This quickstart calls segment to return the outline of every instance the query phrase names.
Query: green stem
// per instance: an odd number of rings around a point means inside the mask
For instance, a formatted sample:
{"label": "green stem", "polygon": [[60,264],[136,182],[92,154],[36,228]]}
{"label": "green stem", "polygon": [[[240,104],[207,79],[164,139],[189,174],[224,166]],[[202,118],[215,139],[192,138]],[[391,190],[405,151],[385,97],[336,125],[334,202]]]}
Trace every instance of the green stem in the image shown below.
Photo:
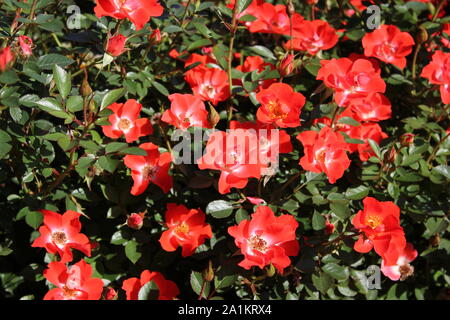
{"label": "green stem", "polygon": [[233,109],[231,104],[232,90],[232,70],[233,50],[234,44],[236,31],[237,27],[237,2],[233,8],[231,28],[230,26],[231,37],[229,45],[228,60],[228,65],[227,69],[229,85],[230,97],[230,101],[228,105],[228,121],[230,121],[232,117],[233,113]]}

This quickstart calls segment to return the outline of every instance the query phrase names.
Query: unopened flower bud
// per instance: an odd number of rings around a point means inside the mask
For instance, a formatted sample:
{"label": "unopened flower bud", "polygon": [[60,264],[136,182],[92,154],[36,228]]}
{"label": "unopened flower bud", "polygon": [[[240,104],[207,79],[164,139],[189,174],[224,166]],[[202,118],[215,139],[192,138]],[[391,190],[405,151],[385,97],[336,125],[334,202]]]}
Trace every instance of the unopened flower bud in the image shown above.
{"label": "unopened flower bud", "polygon": [[106,52],[110,55],[114,57],[116,57],[120,55],[125,52],[125,44],[127,40],[127,38],[121,34],[118,34],[108,39],[107,45],[106,48]]}
{"label": "unopened flower bud", "polygon": [[429,37],[428,38],[428,34],[425,28],[421,27],[419,27],[418,33],[416,35],[416,42],[419,44],[421,44],[427,41]]}
{"label": "unopened flower bud", "polygon": [[104,298],[106,300],[117,300],[118,298],[118,294],[116,290],[111,287],[107,287],[106,289],[105,287]]}
{"label": "unopened flower bud", "polygon": [[203,272],[203,279],[208,282],[211,282],[214,278],[214,271],[213,269],[211,260],[209,260],[208,266]]}
{"label": "unopened flower bud", "polygon": [[407,147],[411,145],[414,141],[414,139],[415,135],[410,133],[404,133],[400,138],[400,142],[402,146]]}
{"label": "unopened flower bud", "polygon": [[274,276],[276,271],[275,268],[271,262],[270,264],[266,269],[266,274],[269,278],[270,277]]}
{"label": "unopened flower bud", "polygon": [[143,215],[141,214],[133,213],[128,217],[127,222],[128,227],[137,230],[141,229],[143,225]]}
{"label": "unopened flower bud", "polygon": [[294,55],[290,54],[287,54],[280,63],[278,67],[278,70],[281,76],[284,77],[285,77],[293,73],[296,67],[294,59]]}
{"label": "unopened flower bud", "polygon": [[162,38],[161,33],[159,29],[154,29],[149,37],[149,42],[153,43],[155,44],[160,43]]}

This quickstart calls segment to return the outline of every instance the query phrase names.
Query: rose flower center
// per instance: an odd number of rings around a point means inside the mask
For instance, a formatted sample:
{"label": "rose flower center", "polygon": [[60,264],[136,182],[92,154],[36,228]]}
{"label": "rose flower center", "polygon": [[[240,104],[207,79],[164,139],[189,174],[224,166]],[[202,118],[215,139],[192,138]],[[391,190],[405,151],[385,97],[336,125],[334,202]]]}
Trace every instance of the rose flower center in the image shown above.
{"label": "rose flower center", "polygon": [[52,242],[56,243],[58,245],[64,245],[66,243],[67,239],[66,233],[59,231],[57,232],[52,233]]}
{"label": "rose flower center", "polygon": [[286,118],[288,114],[283,110],[283,107],[279,102],[275,101],[271,101],[267,104],[267,108],[272,119],[284,119]]}
{"label": "rose flower center", "polygon": [[370,228],[374,229],[378,227],[381,223],[381,217],[372,215],[366,218],[366,223]]}
{"label": "rose flower center", "polygon": [[189,231],[189,226],[184,222],[182,222],[182,223],[175,227],[175,232],[179,234],[187,234]]}
{"label": "rose flower center", "polygon": [[146,179],[151,179],[153,176],[156,170],[157,169],[153,166],[148,164],[142,170],[142,174],[145,180]]}
{"label": "rose flower center", "polygon": [[401,275],[400,280],[403,281],[407,278],[414,274],[414,267],[407,263],[401,266],[400,266],[399,270]]}
{"label": "rose flower center", "polygon": [[127,119],[123,118],[119,121],[118,126],[118,128],[123,131],[124,131],[129,129],[131,125],[131,121]]}
{"label": "rose flower center", "polygon": [[257,251],[262,252],[266,250],[267,248],[267,242],[263,239],[260,237],[256,235],[253,235],[248,241],[250,248]]}

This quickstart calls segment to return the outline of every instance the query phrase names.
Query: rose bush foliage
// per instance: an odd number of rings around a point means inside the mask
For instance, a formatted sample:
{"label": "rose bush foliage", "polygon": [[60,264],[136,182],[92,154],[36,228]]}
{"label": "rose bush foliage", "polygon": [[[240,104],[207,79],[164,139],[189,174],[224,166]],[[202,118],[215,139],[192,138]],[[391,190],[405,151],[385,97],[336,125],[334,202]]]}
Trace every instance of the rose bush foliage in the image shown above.
{"label": "rose bush foliage", "polygon": [[[449,299],[449,221],[448,188],[449,177],[450,29],[447,1],[303,1],[237,0],[233,1],[157,0],[94,1],[0,0],[0,274],[2,298],[27,299]],[[203,142],[192,142],[192,147],[205,149],[192,164],[177,164],[174,133],[177,128],[189,134],[213,128],[217,130]],[[279,129],[279,137],[249,134],[250,138],[264,143],[243,153],[226,142],[253,129]],[[378,288],[368,288],[364,279],[372,265],[382,268]],[[365,8],[376,4],[380,10],[380,27],[372,29],[374,18]],[[262,159],[279,160],[279,170],[271,171]],[[218,140],[222,146],[218,155],[213,149]],[[245,160],[249,155],[256,156],[256,164]]]}

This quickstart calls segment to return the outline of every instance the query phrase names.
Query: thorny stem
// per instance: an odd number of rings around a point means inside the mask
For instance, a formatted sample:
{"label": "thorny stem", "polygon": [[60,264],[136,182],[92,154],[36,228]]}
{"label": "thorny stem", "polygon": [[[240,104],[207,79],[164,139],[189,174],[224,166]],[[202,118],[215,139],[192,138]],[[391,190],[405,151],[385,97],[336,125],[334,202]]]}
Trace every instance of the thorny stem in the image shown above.
{"label": "thorny stem", "polygon": [[[33,0],[32,7],[31,5],[30,13],[28,19],[29,20],[31,21],[34,20],[36,8],[37,6],[38,0]],[[28,24],[25,30],[25,34],[26,34],[28,30],[31,25],[31,24],[32,23]]]}
{"label": "thorny stem", "polygon": [[416,77],[417,61],[419,50],[420,52],[421,45],[422,44],[418,43],[415,48],[413,59],[412,66],[412,79],[415,79]]}
{"label": "thorny stem", "polygon": [[434,148],[432,152],[428,158],[427,160],[427,164],[429,165],[431,161],[435,158],[436,154],[439,149],[439,148],[444,141],[450,136],[450,133],[444,136]]}

